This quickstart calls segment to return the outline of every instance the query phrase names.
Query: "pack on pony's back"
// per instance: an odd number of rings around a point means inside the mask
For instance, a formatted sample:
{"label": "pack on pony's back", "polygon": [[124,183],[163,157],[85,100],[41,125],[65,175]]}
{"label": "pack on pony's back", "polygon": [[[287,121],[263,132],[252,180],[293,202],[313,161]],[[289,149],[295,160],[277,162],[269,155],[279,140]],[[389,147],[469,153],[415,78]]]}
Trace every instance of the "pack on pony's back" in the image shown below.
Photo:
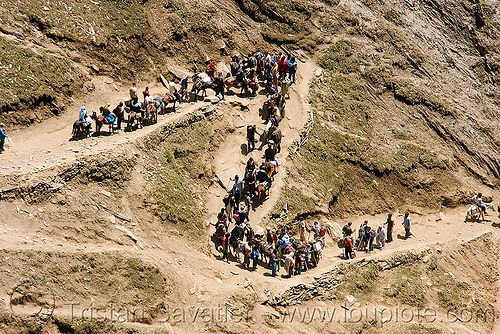
{"label": "pack on pony's back", "polygon": [[326,232],[326,228],[325,226],[321,226],[320,231],[320,236],[324,237]]}

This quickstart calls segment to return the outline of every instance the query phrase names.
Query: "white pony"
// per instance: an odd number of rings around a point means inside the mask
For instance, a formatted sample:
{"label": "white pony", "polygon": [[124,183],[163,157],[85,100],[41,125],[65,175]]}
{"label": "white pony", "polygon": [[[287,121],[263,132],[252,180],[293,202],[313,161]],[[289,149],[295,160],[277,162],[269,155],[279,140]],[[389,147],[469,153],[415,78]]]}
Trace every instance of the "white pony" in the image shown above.
{"label": "white pony", "polygon": [[[481,211],[480,207],[479,206],[475,204],[471,204],[468,209],[466,214],[466,218],[465,221],[472,220],[474,220],[479,221],[481,217],[482,217],[484,221],[484,215]],[[491,208],[494,212],[495,208],[493,202],[489,203],[482,202],[484,206],[485,204],[486,209]]]}

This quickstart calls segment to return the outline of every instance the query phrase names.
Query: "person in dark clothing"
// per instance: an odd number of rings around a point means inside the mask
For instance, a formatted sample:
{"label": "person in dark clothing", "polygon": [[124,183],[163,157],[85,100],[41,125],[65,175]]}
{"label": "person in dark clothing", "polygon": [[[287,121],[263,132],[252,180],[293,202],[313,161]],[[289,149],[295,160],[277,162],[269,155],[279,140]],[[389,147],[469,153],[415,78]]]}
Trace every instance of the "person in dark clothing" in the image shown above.
{"label": "person in dark clothing", "polygon": [[375,230],[371,229],[370,225],[369,227],[368,225],[366,228],[366,233],[368,241],[368,245],[367,250],[368,253],[372,251],[373,249],[373,241],[375,237]]}
{"label": "person in dark clothing", "polygon": [[230,61],[231,76],[235,77],[238,72],[240,68],[240,64],[237,56],[233,56],[231,63]]}
{"label": "person in dark clothing", "polygon": [[392,219],[392,215],[393,214],[389,213],[386,221],[385,224],[387,224],[387,243],[392,242],[393,240],[392,234],[394,225],[394,220]]}
{"label": "person in dark clothing", "polygon": [[236,78],[237,82],[239,82],[244,91],[247,91],[248,89],[248,84],[247,79],[245,75],[245,73],[241,67],[236,74]]}
{"label": "person in dark clothing", "polygon": [[247,151],[250,152],[250,151],[255,149],[255,134],[261,135],[256,131],[256,125],[249,125],[247,128],[247,140],[248,142],[247,147]]}
{"label": "person in dark clothing", "polygon": [[240,195],[241,195],[239,187],[235,184],[234,184],[232,189],[230,191],[230,195],[234,200],[233,207],[233,211],[235,212],[237,211],[240,200]]}
{"label": "person in dark clothing", "polygon": [[265,151],[265,156],[266,162],[275,160],[275,157],[276,153],[271,144],[269,144],[267,149]]}
{"label": "person in dark clothing", "polygon": [[218,96],[220,93],[223,101],[225,98],[225,82],[223,77],[222,72],[219,72],[217,76],[214,79],[214,86],[215,96]]}
{"label": "person in dark clothing", "polygon": [[123,121],[124,117],[123,106],[123,102],[121,102],[113,109],[112,113],[116,116],[117,120],[117,129],[120,130],[121,128],[121,122]]}
{"label": "person in dark clothing", "polygon": [[276,277],[276,275],[279,270],[279,258],[277,253],[277,249],[273,249],[273,250],[270,256],[270,262],[272,269],[272,277]]}

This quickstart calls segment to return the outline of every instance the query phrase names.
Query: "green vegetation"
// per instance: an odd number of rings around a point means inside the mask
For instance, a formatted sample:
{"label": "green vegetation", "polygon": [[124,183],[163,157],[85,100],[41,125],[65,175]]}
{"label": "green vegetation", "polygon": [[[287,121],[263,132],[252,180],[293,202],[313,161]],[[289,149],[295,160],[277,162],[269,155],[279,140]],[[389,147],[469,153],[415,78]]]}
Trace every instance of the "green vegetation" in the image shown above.
{"label": "green vegetation", "polygon": [[425,297],[425,287],[420,278],[420,272],[410,267],[395,268],[393,273],[394,277],[391,281],[389,289],[385,290],[385,296],[396,298],[403,304],[417,307],[424,307],[427,301]]}
{"label": "green vegetation", "polygon": [[363,296],[363,298],[369,299],[370,295],[376,290],[377,283],[377,279],[379,276],[379,265],[375,263],[371,263],[366,266],[358,267],[348,273],[348,278],[345,283],[342,287],[344,289],[349,293]]}
{"label": "green vegetation", "polygon": [[116,186],[125,186],[124,182],[130,179],[132,172],[132,170],[136,164],[137,160],[137,156],[125,155],[119,155],[117,156],[109,156],[103,159],[103,157],[91,158],[82,170],[79,179],[82,183],[87,183],[91,181],[112,184]]}
{"label": "green vegetation", "polygon": [[178,127],[153,134],[144,140],[144,149],[147,153],[147,161],[146,168],[151,185],[150,193],[156,202],[155,212],[163,221],[175,224],[177,229],[191,232],[186,236],[194,238],[205,230],[202,221],[202,208],[200,204],[200,193],[205,180],[213,175],[207,153],[211,147],[217,146],[219,142],[223,140],[228,130],[227,125],[218,119],[205,119],[190,125]]}
{"label": "green vegetation", "polygon": [[74,74],[71,70],[68,61],[46,51],[39,51],[35,52],[31,49],[24,46],[17,42],[7,40],[3,37],[0,37],[0,102],[3,104],[15,105],[21,102],[37,105],[37,99],[42,100],[48,104],[54,100],[57,91],[66,90],[71,86],[72,77]]}
{"label": "green vegetation", "polygon": [[87,300],[93,298],[95,306],[112,304],[117,305],[137,305],[154,306],[162,298],[170,292],[170,287],[165,277],[157,267],[146,263],[139,259],[118,252],[79,254],[68,254],[57,252],[31,251],[11,251],[3,250],[1,256],[10,260],[0,265],[15,267],[18,272],[23,273],[24,279],[37,282],[49,283],[57,287],[57,303],[65,296]]}

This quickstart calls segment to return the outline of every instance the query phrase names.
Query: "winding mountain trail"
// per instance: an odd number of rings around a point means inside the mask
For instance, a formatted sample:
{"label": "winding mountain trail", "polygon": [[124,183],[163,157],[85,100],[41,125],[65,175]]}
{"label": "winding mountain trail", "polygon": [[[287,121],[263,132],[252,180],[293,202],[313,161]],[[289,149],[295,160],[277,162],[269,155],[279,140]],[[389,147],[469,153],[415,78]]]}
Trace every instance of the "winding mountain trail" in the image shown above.
{"label": "winding mountain trail", "polygon": [[[229,297],[253,292],[261,301],[296,284],[312,282],[316,276],[343,262],[340,249],[328,238],[321,262],[318,267],[291,278],[284,278],[282,269],[277,278],[269,277],[270,269],[259,265],[256,271],[249,271],[237,262],[226,263],[220,259],[220,254],[210,245],[209,251],[204,245],[195,248],[187,244],[183,236],[165,234],[158,230],[148,230],[149,226],[139,221],[139,225],[128,227],[140,241],[142,245],[119,244],[116,240],[124,236],[120,230],[106,231],[108,239],[81,243],[77,240],[64,238],[64,233],[50,231],[57,223],[49,222],[50,228],[37,217],[32,217],[22,212],[15,214],[16,206],[25,207],[21,200],[4,204],[9,210],[0,210],[0,248],[10,250],[29,250],[60,251],[72,254],[118,251],[135,256],[154,264],[167,275],[175,289],[167,299],[167,303],[188,308],[194,304],[213,309],[228,302]],[[213,108],[210,102],[192,103],[183,103],[177,112],[159,116],[158,123],[132,132],[122,132],[75,141],[69,141],[72,125],[78,113],[77,109],[32,127],[9,134],[14,144],[0,157],[1,175],[25,176],[58,166],[68,165],[85,156],[124,151],[136,141],[202,107]],[[383,250],[376,250],[369,254],[359,253],[355,261],[374,258],[386,258],[397,252],[413,249],[418,250],[451,242],[464,242],[489,231],[499,236],[497,213],[491,213],[488,221],[480,224],[463,222],[466,206],[441,211],[423,211],[419,214],[412,213],[414,237],[404,241],[396,236],[404,232],[401,225],[402,217],[395,215],[394,242],[387,244]],[[308,102],[309,85],[314,76],[316,65],[311,59],[299,64],[298,81],[291,88],[291,97],[287,101],[285,119],[279,124],[283,134],[282,150],[278,157],[280,165],[268,198],[250,214],[250,221],[257,233],[265,229],[261,222],[275,206],[284,184],[289,162],[286,158],[294,142],[298,139],[311,111]],[[225,117],[229,117],[235,129],[213,153],[212,164],[215,172],[229,189],[232,184],[230,179],[237,175],[242,177],[247,159],[251,156],[259,163],[263,160],[263,150],[256,150],[250,153],[246,152],[246,125],[256,124],[260,134],[265,124],[258,113],[265,100],[265,95],[258,95],[250,99],[229,94],[221,104],[241,103],[248,104],[248,109],[234,108]],[[109,78],[99,77],[94,80],[95,90],[82,101],[76,101],[74,105],[86,105],[88,111],[96,110],[98,106],[108,102],[113,106],[128,97],[128,87],[118,87],[119,91],[114,88]],[[214,223],[226,191],[216,183],[209,187],[205,205],[209,221]],[[367,218],[373,228],[384,223],[386,214],[355,217],[350,219],[356,228]],[[262,317],[275,311],[270,306],[256,306],[253,316]],[[204,329],[204,323],[184,323],[175,328],[186,328],[198,332]],[[152,96],[161,96],[166,89],[155,83],[148,83]],[[138,328],[161,328],[165,325],[156,324],[151,325],[131,324]],[[136,181],[128,192],[139,191],[141,183]],[[58,308],[54,313],[68,316],[68,309]],[[0,298],[8,301],[8,292],[5,288],[0,294]],[[207,242],[214,228],[207,224]],[[490,194],[499,199],[500,192],[496,191]],[[341,226],[346,222],[337,222]]]}

